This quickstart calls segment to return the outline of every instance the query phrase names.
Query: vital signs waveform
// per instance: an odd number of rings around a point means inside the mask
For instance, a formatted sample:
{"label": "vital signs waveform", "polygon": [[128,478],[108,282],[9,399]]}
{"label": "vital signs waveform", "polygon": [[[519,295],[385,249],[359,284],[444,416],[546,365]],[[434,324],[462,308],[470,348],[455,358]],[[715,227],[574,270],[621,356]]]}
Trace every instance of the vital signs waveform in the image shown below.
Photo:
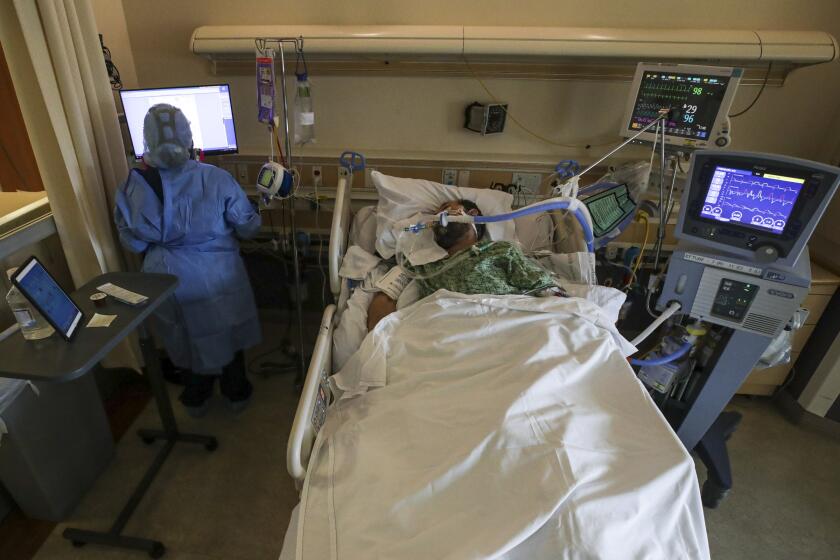
{"label": "vital signs waveform", "polygon": [[[720,202],[724,204],[727,198],[735,198],[743,200],[756,200],[762,203],[766,201],[770,204],[779,204],[783,206],[792,205],[795,203],[799,190],[797,189],[785,186],[776,186],[771,184],[758,181],[740,181],[734,178],[721,193]],[[784,196],[787,194],[791,196]]]}

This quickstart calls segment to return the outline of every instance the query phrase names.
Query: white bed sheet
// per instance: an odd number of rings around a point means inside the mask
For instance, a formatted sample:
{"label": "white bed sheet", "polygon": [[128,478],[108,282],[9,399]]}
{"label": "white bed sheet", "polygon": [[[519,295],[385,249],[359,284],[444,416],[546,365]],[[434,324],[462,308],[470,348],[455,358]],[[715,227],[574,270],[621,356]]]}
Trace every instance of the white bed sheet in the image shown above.
{"label": "white bed sheet", "polygon": [[[333,338],[332,371],[338,371],[359,348],[367,333],[367,312],[376,290],[373,286],[388,270],[379,257],[369,252],[361,245],[350,245],[343,260],[339,274],[345,282],[349,279],[358,283],[345,303],[339,310],[338,321]],[[550,255],[540,257],[540,262],[555,274],[569,295],[587,299],[599,307],[614,323],[618,321],[620,310],[626,298],[625,292],[609,287],[596,285],[580,284],[581,271],[572,272],[573,267],[556,265]],[[401,295],[397,303],[397,309],[402,309],[420,300],[420,292],[416,282],[411,282]],[[354,223],[354,229],[361,232],[365,227],[356,228]]]}
{"label": "white bed sheet", "polygon": [[381,321],[336,378],[345,387],[355,386],[358,396],[335,403],[318,437],[304,488],[296,533],[288,537],[283,558],[293,557],[288,547],[294,545],[299,558],[530,558],[708,558],[709,553],[694,463],[626,363],[609,321],[595,305],[579,298],[550,298],[467,296],[442,291]]}

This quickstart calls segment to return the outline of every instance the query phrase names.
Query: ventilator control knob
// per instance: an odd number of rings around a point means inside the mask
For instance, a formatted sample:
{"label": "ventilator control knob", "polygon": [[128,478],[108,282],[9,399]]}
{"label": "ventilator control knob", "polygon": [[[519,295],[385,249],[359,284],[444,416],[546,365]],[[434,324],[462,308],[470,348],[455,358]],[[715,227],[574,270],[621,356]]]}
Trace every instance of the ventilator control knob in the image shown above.
{"label": "ventilator control knob", "polygon": [[778,258],[778,251],[775,247],[768,245],[763,245],[757,248],[755,253],[757,261],[767,263],[776,261]]}

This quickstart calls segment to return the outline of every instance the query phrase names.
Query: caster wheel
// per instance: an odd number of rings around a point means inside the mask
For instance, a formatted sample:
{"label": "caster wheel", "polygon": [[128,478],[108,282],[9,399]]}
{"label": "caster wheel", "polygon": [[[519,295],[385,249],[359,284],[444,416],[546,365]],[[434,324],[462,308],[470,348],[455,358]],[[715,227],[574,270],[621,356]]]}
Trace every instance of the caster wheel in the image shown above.
{"label": "caster wheel", "polygon": [[721,487],[716,483],[709,479],[708,478],[702,486],[701,495],[701,500],[703,505],[707,508],[712,509],[716,509],[728,494],[730,489]]}
{"label": "caster wheel", "polygon": [[156,559],[162,558],[166,554],[166,549],[162,543],[155,543],[152,549],[148,553],[151,558]]}
{"label": "caster wheel", "polygon": [[204,445],[205,449],[209,452],[211,452],[215,451],[218,447],[218,441],[214,439]]}
{"label": "caster wheel", "polygon": [[84,547],[87,543],[80,541],[71,541],[74,548],[80,548]]}

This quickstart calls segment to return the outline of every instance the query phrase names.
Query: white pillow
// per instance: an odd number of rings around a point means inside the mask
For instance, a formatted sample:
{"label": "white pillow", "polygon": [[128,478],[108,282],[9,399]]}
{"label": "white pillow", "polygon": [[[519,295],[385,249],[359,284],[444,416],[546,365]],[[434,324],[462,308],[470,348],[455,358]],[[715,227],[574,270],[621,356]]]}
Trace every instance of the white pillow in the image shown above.
{"label": "white pillow", "polygon": [[[461,188],[419,179],[408,179],[388,176],[373,170],[371,177],[378,192],[376,249],[383,258],[390,258],[395,254],[396,242],[401,229],[397,223],[419,214],[432,214],[445,202],[457,199],[465,199],[473,201],[484,215],[496,215],[510,212],[513,199],[512,195],[504,192],[490,189]],[[429,262],[437,254],[439,259],[447,254],[434,243],[433,237],[426,235],[412,241],[412,252],[423,252],[423,262]],[[487,235],[494,241],[502,240],[516,241],[514,221],[508,220],[502,222],[487,224]],[[406,255],[413,264],[420,264],[410,253]],[[404,235],[416,235],[410,233]]]}

